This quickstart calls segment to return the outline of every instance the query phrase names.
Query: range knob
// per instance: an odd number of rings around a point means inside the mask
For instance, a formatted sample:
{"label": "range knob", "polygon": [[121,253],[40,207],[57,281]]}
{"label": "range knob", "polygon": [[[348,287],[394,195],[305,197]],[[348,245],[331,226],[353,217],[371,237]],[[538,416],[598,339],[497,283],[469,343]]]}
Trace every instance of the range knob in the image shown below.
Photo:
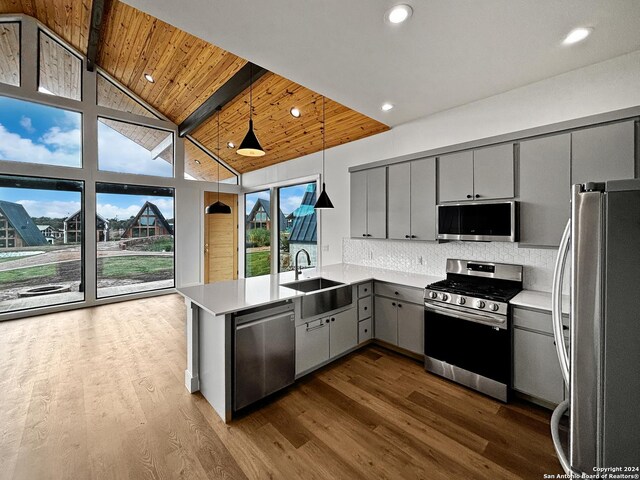
{"label": "range knob", "polygon": [[477,308],[482,309],[485,307],[485,302],[481,300],[476,300],[475,305]]}
{"label": "range knob", "polygon": [[449,298],[448,294],[444,293],[443,292],[440,296],[441,300],[443,301],[447,301]]}
{"label": "range knob", "polygon": [[429,298],[434,299],[436,299],[438,295],[437,294],[437,293],[432,291],[428,293],[429,297]]}
{"label": "range knob", "polygon": [[494,303],[490,303],[489,305],[489,309],[492,311],[498,311],[499,307],[498,305]]}
{"label": "range knob", "polygon": [[458,304],[460,305],[464,305],[466,302],[466,298],[464,297],[459,297],[457,301]]}

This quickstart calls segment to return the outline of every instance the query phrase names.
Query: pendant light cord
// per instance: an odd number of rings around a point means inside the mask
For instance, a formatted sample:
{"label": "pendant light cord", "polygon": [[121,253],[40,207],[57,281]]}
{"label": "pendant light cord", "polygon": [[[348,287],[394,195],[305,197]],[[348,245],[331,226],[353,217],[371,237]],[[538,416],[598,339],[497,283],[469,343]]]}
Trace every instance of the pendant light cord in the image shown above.
{"label": "pendant light cord", "polygon": [[253,74],[253,63],[250,63],[250,122],[252,122],[252,92]]}
{"label": "pendant light cord", "polygon": [[322,175],[323,189],[324,191],[325,175],[325,139],[326,135],[325,116],[325,96],[323,96],[322,99],[322,150],[323,148],[322,155]]}
{"label": "pendant light cord", "polygon": [[221,108],[218,108],[217,115],[217,157],[218,155],[217,162],[217,175],[218,189],[217,200],[219,203],[220,187],[220,179],[219,175],[220,171],[220,114]]}

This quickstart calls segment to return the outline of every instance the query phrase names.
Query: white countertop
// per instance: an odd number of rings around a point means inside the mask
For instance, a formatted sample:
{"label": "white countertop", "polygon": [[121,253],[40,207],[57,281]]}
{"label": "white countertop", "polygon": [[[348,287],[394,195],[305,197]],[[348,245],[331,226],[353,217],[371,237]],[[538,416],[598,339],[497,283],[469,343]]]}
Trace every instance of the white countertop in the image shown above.
{"label": "white countertop", "polygon": [[[510,301],[510,304],[517,306],[536,309],[551,312],[552,296],[550,292],[546,292],[531,290],[523,290]],[[562,295],[562,307],[563,313],[568,313],[570,310],[570,303],[568,295]]]}
{"label": "white countertop", "polygon": [[[306,293],[281,286],[281,284],[294,281],[294,271],[278,274],[274,274],[222,282],[178,288],[178,292],[202,308],[216,315],[222,315],[279,301],[303,296]],[[335,264],[316,269],[307,269],[300,275],[300,279],[306,279],[321,276],[325,278],[346,284],[355,284],[370,280],[376,280],[418,288],[423,288],[430,284],[443,278],[402,272],[383,269],[346,264]]]}

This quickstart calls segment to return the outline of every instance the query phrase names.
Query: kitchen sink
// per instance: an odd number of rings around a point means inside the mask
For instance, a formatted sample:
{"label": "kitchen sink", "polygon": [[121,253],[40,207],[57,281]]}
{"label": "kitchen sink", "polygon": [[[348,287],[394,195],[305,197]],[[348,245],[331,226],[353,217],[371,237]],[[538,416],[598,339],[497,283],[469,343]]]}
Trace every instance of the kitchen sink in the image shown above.
{"label": "kitchen sink", "polygon": [[319,277],[309,279],[296,281],[284,284],[282,286],[307,293],[325,289],[342,285],[345,285],[341,283],[334,281]]}
{"label": "kitchen sink", "polygon": [[282,284],[282,286],[307,293],[301,299],[301,318],[307,318],[324,314],[349,305],[352,303],[352,286],[319,277],[310,279],[303,280]]}

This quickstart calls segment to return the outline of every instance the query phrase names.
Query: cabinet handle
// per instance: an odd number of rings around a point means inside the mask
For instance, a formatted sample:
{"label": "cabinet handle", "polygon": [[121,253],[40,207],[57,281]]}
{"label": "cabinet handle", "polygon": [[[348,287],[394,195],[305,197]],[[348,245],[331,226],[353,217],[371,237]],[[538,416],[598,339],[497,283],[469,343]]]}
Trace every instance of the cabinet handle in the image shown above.
{"label": "cabinet handle", "polygon": [[325,323],[327,323],[328,324],[330,320],[328,319],[327,318]]}
{"label": "cabinet handle", "polygon": [[407,239],[412,237],[409,236],[411,235],[405,235],[405,239],[406,237]]}
{"label": "cabinet handle", "polygon": [[399,295],[399,292],[396,291],[395,293],[394,291],[395,295]]}
{"label": "cabinet handle", "polygon": [[411,235],[411,238],[417,238],[417,236],[415,235]]}
{"label": "cabinet handle", "polygon": [[394,302],[392,302],[392,306],[396,306],[396,303]]}
{"label": "cabinet handle", "polygon": [[368,329],[365,329],[364,332],[367,333],[368,331]]}
{"label": "cabinet handle", "polygon": [[476,194],[475,197],[476,198],[480,198],[480,194]]}
{"label": "cabinet handle", "polygon": [[400,304],[397,305],[399,306],[397,307],[402,308],[402,305]]}
{"label": "cabinet handle", "polygon": [[469,199],[473,198],[472,197],[472,195],[468,194],[466,197]]}
{"label": "cabinet handle", "polygon": [[569,327],[565,325],[563,325],[563,330],[569,330]]}
{"label": "cabinet handle", "polygon": [[365,293],[369,291],[368,290],[366,287],[364,290]]}
{"label": "cabinet handle", "polygon": [[364,308],[365,312],[368,308],[366,305]]}
{"label": "cabinet handle", "polygon": [[335,322],[335,318],[331,318],[331,322]]}
{"label": "cabinet handle", "polygon": [[363,233],[362,236],[365,237],[368,235]]}

